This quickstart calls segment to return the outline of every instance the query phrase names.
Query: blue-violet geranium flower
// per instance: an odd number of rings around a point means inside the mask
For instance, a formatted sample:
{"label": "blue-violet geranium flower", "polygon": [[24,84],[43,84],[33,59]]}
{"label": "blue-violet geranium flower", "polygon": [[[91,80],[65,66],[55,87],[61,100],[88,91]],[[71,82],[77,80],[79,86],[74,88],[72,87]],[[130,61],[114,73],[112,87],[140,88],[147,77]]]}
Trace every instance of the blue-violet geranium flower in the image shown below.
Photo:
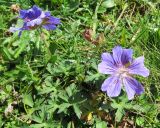
{"label": "blue-violet geranium flower", "polygon": [[51,16],[50,12],[47,11],[47,12],[42,11],[40,8],[35,5],[30,9],[26,10],[20,10],[20,15],[19,17],[23,20],[24,24],[23,22],[23,27],[21,28],[17,28],[11,27],[10,30],[11,32],[20,31],[19,34],[20,35],[23,30],[32,30],[38,28],[36,27],[41,27],[41,26],[47,30],[52,30],[56,29],[56,25],[60,24],[60,19],[55,17]]}
{"label": "blue-violet geranium flower", "polygon": [[144,65],[144,57],[142,56],[135,59],[132,58],[133,49],[124,49],[120,46],[116,46],[112,51],[113,51],[113,54],[107,53],[103,53],[101,57],[102,57],[102,62],[98,65],[98,69],[100,73],[106,74],[110,74],[109,78],[106,79],[102,85],[101,88],[102,91],[107,92],[107,95],[110,97],[116,97],[120,94],[122,86],[123,84],[124,86],[129,100],[133,99],[135,94],[141,95],[144,91],[144,89],[143,87],[137,80],[132,77],[133,74],[141,75],[141,76],[145,77],[149,76],[149,71]]}

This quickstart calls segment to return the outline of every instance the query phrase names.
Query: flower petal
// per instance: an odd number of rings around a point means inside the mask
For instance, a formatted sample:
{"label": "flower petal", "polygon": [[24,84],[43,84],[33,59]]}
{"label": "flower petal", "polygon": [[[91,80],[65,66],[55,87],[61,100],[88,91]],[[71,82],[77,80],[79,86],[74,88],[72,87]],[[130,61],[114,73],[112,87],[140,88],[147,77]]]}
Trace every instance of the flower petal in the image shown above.
{"label": "flower petal", "polygon": [[20,18],[25,19],[27,15],[27,10],[20,10]]}
{"label": "flower petal", "polygon": [[51,24],[45,24],[47,25],[43,25],[43,29],[44,28],[47,30],[55,30],[56,28],[56,26]]}
{"label": "flower petal", "polygon": [[113,65],[115,64],[115,63],[113,58],[111,54],[109,53],[104,53],[101,55],[102,61],[108,62],[106,63]]}
{"label": "flower petal", "polygon": [[116,64],[117,65],[122,65],[121,58],[123,51],[122,47],[121,46],[117,46],[113,48],[113,57]]}
{"label": "flower petal", "polygon": [[139,57],[133,61],[129,67],[128,67],[130,75],[131,74],[135,74],[140,75],[144,77],[150,76],[149,75],[149,71],[144,65],[144,57],[142,56],[140,57]]}
{"label": "flower petal", "polygon": [[121,57],[121,61],[123,65],[124,65],[132,61],[132,57],[133,51],[132,49],[123,49],[123,52]]}
{"label": "flower petal", "polygon": [[138,94],[139,95],[143,93],[144,91],[144,89],[142,85],[135,79],[130,77],[127,77],[123,79],[123,83],[125,87],[125,89],[127,93],[128,98],[129,100],[133,99],[135,94]]}
{"label": "flower petal", "polygon": [[56,24],[54,25],[60,24],[60,19],[55,17],[50,16],[50,18],[49,16],[47,22],[51,24]]}
{"label": "flower petal", "polygon": [[41,18],[42,19],[46,17],[46,16],[45,12],[42,11],[40,16],[37,18]]}
{"label": "flower petal", "polygon": [[42,11],[40,8],[35,5],[32,7],[33,13],[34,11],[34,16],[37,17],[39,17],[41,15]]}
{"label": "flower petal", "polygon": [[51,16],[51,14],[48,10],[46,13],[45,11],[45,16],[48,16],[46,17]]}
{"label": "flower petal", "polygon": [[42,10],[35,5],[34,5],[31,9],[27,10],[27,13],[26,16],[27,14],[26,18],[30,20],[33,20],[37,18],[41,15],[42,11]]}
{"label": "flower petal", "polygon": [[119,78],[114,76],[111,76],[107,79],[106,79],[102,85],[101,89],[102,91],[106,91],[108,96],[111,97],[115,97],[119,95],[121,91],[121,86],[122,88],[121,82]]}
{"label": "flower petal", "polygon": [[20,28],[11,27],[10,26],[9,31],[13,33],[13,32],[20,31],[22,29]]}
{"label": "flower petal", "polygon": [[32,20],[28,22],[27,21],[27,26],[31,26],[31,27],[39,25],[41,25],[42,21],[42,19],[38,18],[33,20]]}
{"label": "flower petal", "polygon": [[117,68],[114,61],[112,56],[110,56],[112,55],[108,53],[104,53],[101,55],[102,61],[98,66],[98,69],[100,73],[107,74],[113,74],[116,70]]}
{"label": "flower petal", "polygon": [[9,31],[13,33],[14,32],[19,31],[18,36],[20,37],[22,33],[23,29],[24,28],[20,28],[10,27]]}
{"label": "flower petal", "polygon": [[102,61],[98,66],[98,71],[103,74],[111,74],[115,73],[116,69],[114,66],[113,64],[113,66],[108,64],[106,61]]}

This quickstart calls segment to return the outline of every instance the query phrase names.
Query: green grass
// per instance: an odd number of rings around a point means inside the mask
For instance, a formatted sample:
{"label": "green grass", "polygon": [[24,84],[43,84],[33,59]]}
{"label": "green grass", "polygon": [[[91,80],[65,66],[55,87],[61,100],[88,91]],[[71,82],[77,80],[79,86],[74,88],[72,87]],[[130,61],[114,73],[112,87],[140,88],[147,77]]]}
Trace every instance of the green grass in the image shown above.
{"label": "green grass", "polygon": [[[50,128],[58,127],[67,128],[77,128],[90,127],[97,128],[116,127],[126,125],[131,127],[144,128],[152,127],[158,128],[160,125],[159,121],[160,117],[160,94],[159,96],[160,84],[160,26],[159,5],[158,1],[148,2],[145,0],[134,0],[130,2],[126,2],[122,0],[115,0],[115,5],[104,4],[102,0],[70,1],[55,0],[44,3],[37,0],[28,0],[23,3],[23,0],[12,0],[7,3],[6,1],[0,1],[0,52],[1,50],[0,59],[0,127],[13,128],[13,127]],[[136,96],[134,100],[128,101],[126,94],[123,91],[118,98],[109,98],[105,93],[100,90],[102,82],[109,76],[98,73],[97,66],[101,60],[100,56],[104,52],[111,52],[112,48],[117,45],[121,45],[125,48],[132,48],[134,51],[134,58],[144,55],[146,67],[150,70],[150,76],[146,78],[140,77],[135,77],[141,82],[145,88],[145,93],[140,96]],[[48,9],[55,16],[61,18],[62,24],[54,31],[50,31],[42,30],[42,36],[37,31],[23,32],[22,37],[18,38],[16,32],[12,35],[8,33],[8,29],[13,23],[12,19],[18,15],[11,12],[9,7],[13,3],[17,3],[23,8],[29,8],[35,3],[44,9]],[[96,45],[86,40],[83,35],[85,29],[93,29],[92,39],[95,40],[99,37]],[[5,111],[11,103],[14,109],[6,115]]]}

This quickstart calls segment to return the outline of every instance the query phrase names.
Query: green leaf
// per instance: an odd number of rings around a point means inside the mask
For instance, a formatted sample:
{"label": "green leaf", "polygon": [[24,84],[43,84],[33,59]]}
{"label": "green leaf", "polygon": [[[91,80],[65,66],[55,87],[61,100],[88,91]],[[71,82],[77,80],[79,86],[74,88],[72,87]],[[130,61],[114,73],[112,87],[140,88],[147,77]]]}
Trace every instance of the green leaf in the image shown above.
{"label": "green leaf", "polygon": [[59,107],[56,103],[52,103],[46,107],[50,108],[48,109],[48,113],[52,114],[52,113],[56,111],[56,109],[60,108]]}
{"label": "green leaf", "polygon": [[22,44],[21,42],[19,46],[16,50],[15,53],[14,58],[17,58],[22,52],[23,51],[25,50],[27,44],[24,42]]}
{"label": "green leaf", "polygon": [[16,58],[26,49],[26,45],[27,45],[30,39],[28,36],[29,36],[28,33],[24,33],[20,39],[19,47],[16,49],[15,53],[14,58]]}
{"label": "green leaf", "polygon": [[49,47],[49,49],[52,55],[53,54],[54,54],[57,48],[57,45],[55,43],[51,43]]}
{"label": "green leaf", "polygon": [[76,114],[78,118],[80,118],[82,113],[80,109],[77,104],[75,104],[73,105],[74,111]]}
{"label": "green leaf", "polygon": [[44,123],[40,123],[42,124],[33,124],[28,127],[32,128],[43,128],[47,125]]}
{"label": "green leaf", "polygon": [[62,112],[66,109],[72,105],[68,103],[64,103],[60,105],[59,108],[58,112],[56,113],[61,113]]}
{"label": "green leaf", "polygon": [[88,82],[93,81],[101,76],[100,75],[99,73],[95,74],[91,74],[86,77],[85,81]]}
{"label": "green leaf", "polygon": [[67,128],[72,128],[72,122],[69,122],[67,126]]}
{"label": "green leaf", "polygon": [[102,6],[107,8],[111,8],[115,6],[114,0],[107,0],[103,2],[102,5]]}
{"label": "green leaf", "polygon": [[145,110],[144,106],[141,106],[136,104],[136,105],[133,106],[133,109],[140,112],[145,112]]}
{"label": "green leaf", "polygon": [[60,93],[59,94],[59,98],[60,98],[65,101],[68,102],[69,98],[67,94],[62,92]]}
{"label": "green leaf", "polygon": [[66,88],[66,91],[69,97],[71,97],[75,91],[76,89],[76,85],[74,84],[72,84]]}
{"label": "green leaf", "polygon": [[115,116],[116,114],[116,121],[119,122],[120,122],[122,118],[125,113],[124,109],[121,108],[117,109]]}
{"label": "green leaf", "polygon": [[40,4],[40,0],[33,0],[38,6]]}
{"label": "green leaf", "polygon": [[33,115],[31,119],[36,122],[38,123],[42,123],[43,119],[42,121],[41,117]]}
{"label": "green leaf", "polygon": [[45,87],[45,89],[40,90],[38,93],[39,95],[44,94],[48,94],[53,91],[57,89],[54,87]]}
{"label": "green leaf", "polygon": [[31,94],[27,94],[23,95],[23,102],[25,105],[29,105],[27,106],[33,107],[34,104],[33,101]]}
{"label": "green leaf", "polygon": [[142,126],[143,128],[144,124],[144,121],[145,123],[144,117],[137,117],[136,120],[137,125]]}
{"label": "green leaf", "polygon": [[50,59],[50,61],[53,65],[56,61],[57,59],[57,56],[56,55],[52,55]]}
{"label": "green leaf", "polygon": [[45,117],[45,107],[43,105],[40,110],[36,112],[32,115],[31,119],[38,123],[42,123]]}
{"label": "green leaf", "polygon": [[125,113],[124,109],[126,105],[126,101],[124,100],[123,102],[123,100],[120,102],[115,101],[117,100],[113,100],[112,99],[113,103],[111,103],[111,105],[114,109],[118,109],[117,110],[115,114],[115,117],[117,122],[121,122],[120,121],[122,117]]}
{"label": "green leaf", "polygon": [[106,7],[100,6],[97,13],[102,13],[106,12]]}
{"label": "green leaf", "polygon": [[0,115],[0,127],[2,127],[5,122],[2,120],[2,115]]}
{"label": "green leaf", "polygon": [[103,121],[100,121],[96,122],[96,128],[107,128],[107,122]]}
{"label": "green leaf", "polygon": [[13,56],[9,50],[7,49],[9,48],[3,47],[1,51],[5,58],[9,60],[13,60]]}
{"label": "green leaf", "polygon": [[13,91],[12,90],[12,86],[10,85],[6,85],[6,90],[9,92]]}

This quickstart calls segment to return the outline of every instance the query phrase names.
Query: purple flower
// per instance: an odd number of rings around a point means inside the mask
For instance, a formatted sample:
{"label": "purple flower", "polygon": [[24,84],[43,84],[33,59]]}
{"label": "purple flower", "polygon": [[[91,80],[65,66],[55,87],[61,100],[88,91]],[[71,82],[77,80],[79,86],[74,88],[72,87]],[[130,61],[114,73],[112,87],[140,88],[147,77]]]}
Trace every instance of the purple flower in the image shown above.
{"label": "purple flower", "polygon": [[43,11],[35,5],[30,9],[26,10],[20,10],[20,16],[19,16],[24,22],[23,27],[21,28],[17,28],[11,27],[10,30],[11,32],[20,31],[19,36],[23,30],[31,30],[35,29],[39,27],[42,27],[48,30],[52,30],[56,29],[56,25],[60,24],[60,19],[55,17],[51,16],[50,12],[45,12]]}
{"label": "purple flower", "polygon": [[133,49],[121,49],[123,48],[119,46],[115,46],[117,47],[113,48],[113,54],[107,53],[103,53],[101,57],[102,57],[102,62],[98,65],[98,69],[100,73],[106,74],[110,74],[109,78],[107,78],[104,82],[101,87],[101,90],[107,92],[107,95],[110,97],[116,97],[120,94],[122,86],[123,84],[124,86],[129,100],[133,99],[135,94],[141,95],[144,91],[144,89],[143,87],[137,80],[132,77],[132,75],[136,74],[145,77],[149,76],[149,71],[144,65],[144,57],[142,56],[135,59],[132,58]]}

